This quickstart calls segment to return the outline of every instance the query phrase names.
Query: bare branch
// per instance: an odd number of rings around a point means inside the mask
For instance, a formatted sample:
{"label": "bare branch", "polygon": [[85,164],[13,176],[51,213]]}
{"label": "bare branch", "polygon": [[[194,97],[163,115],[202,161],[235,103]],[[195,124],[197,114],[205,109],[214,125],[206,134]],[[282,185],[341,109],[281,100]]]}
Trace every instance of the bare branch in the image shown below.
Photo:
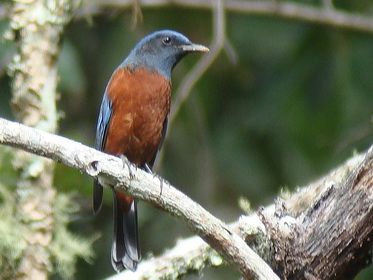
{"label": "bare branch", "polygon": [[325,9],[330,10],[333,8],[333,0],[323,0],[323,4],[325,8]]}
{"label": "bare branch", "polygon": [[[209,67],[215,60],[221,51],[224,47],[226,42],[225,27],[225,16],[223,8],[223,0],[217,0],[215,5],[213,21],[213,31],[214,37],[211,44],[210,48],[210,52],[203,56],[193,68],[189,72],[184,79],[183,79],[179,88],[175,94],[176,97],[173,102],[168,120],[169,127],[172,126],[179,111],[184,103],[188,98],[191,93],[191,91],[194,86],[203,75]],[[159,165],[163,158],[164,150],[161,150],[157,158],[155,163],[154,170],[157,170]],[[227,52],[232,52],[230,48]],[[228,42],[227,41],[227,45],[230,46]]]}
{"label": "bare branch", "polygon": [[170,114],[169,121],[171,126],[173,122],[182,105],[188,97],[192,89],[196,82],[200,79],[203,74],[213,62],[216,58],[224,46],[225,40],[225,19],[223,7],[223,0],[216,0],[216,6],[214,16],[214,38],[212,44],[210,48],[210,52],[203,57],[189,72],[182,82],[179,89],[176,93],[176,97],[173,103],[173,106]]}
{"label": "bare branch", "polygon": [[[359,15],[355,13],[351,13],[336,9],[332,6],[332,2],[326,0],[319,6],[312,6],[307,4],[283,1],[255,1],[233,0],[223,0],[224,10],[235,13],[246,14],[252,14],[272,17],[274,16],[288,19],[297,20],[326,25],[339,28],[367,32],[373,32],[373,19],[369,16]],[[104,1],[85,1],[81,9],[77,15],[79,17],[86,17],[99,13],[105,8],[127,9],[131,7],[132,0],[106,0]],[[215,5],[214,1],[189,0],[138,0],[141,7],[157,8],[171,5],[183,7],[189,7],[203,9],[214,9]]]}
{"label": "bare branch", "polygon": [[210,247],[198,237],[192,237],[178,241],[175,247],[158,257],[152,258],[145,260],[140,263],[136,272],[126,271],[108,278],[105,280],[113,280],[128,279],[137,280],[144,279],[147,275],[149,279],[177,279],[184,275],[193,272],[199,273],[204,267],[211,266],[217,266],[222,264],[222,258]]}
{"label": "bare branch", "polygon": [[[130,279],[134,280],[149,279],[177,279],[186,274],[192,272],[200,272],[203,268],[208,267],[219,266],[223,264],[221,257],[210,247],[198,237],[190,237],[190,238],[179,240],[175,246],[170,250],[159,256],[150,258],[141,262],[138,267],[138,270],[134,273],[130,271],[126,271],[120,274],[108,278],[105,280],[111,280]],[[267,236],[264,225],[256,214],[253,214],[248,217],[246,216],[241,217],[239,221],[230,225],[234,232],[246,239],[257,240],[253,242],[249,244],[254,250],[270,260],[272,255],[270,248],[270,242]],[[269,209],[273,209],[272,205]]]}
{"label": "bare branch", "polygon": [[123,166],[122,160],[116,157],[105,154],[76,142],[56,135],[50,134],[16,123],[14,123],[0,118],[0,143],[20,148],[35,154],[50,158],[81,171],[91,176],[98,176],[100,183],[108,187],[112,186],[135,197],[148,202],[154,206],[168,212],[189,227],[191,231],[198,235],[220,254],[224,259],[239,271],[247,279],[279,279],[265,262],[251,249],[246,244],[238,235],[230,230],[228,226],[213,216],[196,203],[161,178],[145,172],[132,165],[130,170],[127,165]]}
{"label": "bare branch", "polygon": [[[20,148],[56,160],[92,176],[98,176],[103,185],[111,185],[168,212],[182,221],[195,233],[203,239],[248,279],[278,279],[263,260],[258,257],[245,243],[249,243],[269,263],[282,275],[286,275],[290,278],[305,278],[314,276],[318,279],[334,279],[335,275],[344,279],[349,279],[346,275],[354,275],[365,266],[370,255],[373,231],[373,146],[363,157],[359,156],[321,180],[314,184],[317,196],[309,194],[312,190],[308,188],[296,194],[302,193],[310,199],[302,201],[303,210],[296,216],[292,216],[292,204],[297,204],[296,199],[290,198],[285,201],[278,199],[275,205],[260,210],[253,218],[262,222],[254,226],[252,221],[242,218],[239,223],[231,228],[218,220],[165,181],[132,166],[130,170],[119,158],[102,153],[78,143],[58,136],[46,133],[15,123],[0,119],[0,143]],[[171,268],[159,259],[155,260],[162,263],[165,274],[170,273]],[[190,254],[203,249],[197,244]],[[211,259],[205,256],[202,262],[207,265]],[[195,264],[199,258],[189,255]],[[153,264],[145,262],[145,266],[155,266]],[[353,169],[347,177],[346,170]],[[172,253],[173,261],[178,256]],[[189,269],[198,269],[192,264]]]}
{"label": "bare branch", "polygon": [[[294,241],[287,243],[290,234],[295,234],[296,231],[288,229],[300,227],[304,221],[306,213],[312,213],[313,209],[320,208],[319,201],[324,199],[330,192],[330,187],[334,185],[335,190],[351,182],[346,175],[352,170],[351,174],[359,174],[363,166],[367,167],[373,164],[372,158],[373,146],[367,154],[356,155],[325,176],[309,185],[298,190],[292,195],[285,195],[284,201],[278,199],[276,205],[270,205],[258,212],[260,216],[265,217],[264,221],[271,224],[269,228],[277,228],[272,239],[277,244],[283,242],[280,246],[276,247],[269,239],[271,235],[271,230],[268,232],[264,224],[260,221],[257,213],[241,217],[238,222],[229,226],[251,246],[250,247],[269,263],[272,267],[281,266],[285,261],[284,254],[289,251],[298,252],[299,248],[294,248]],[[149,279],[176,278],[175,275],[180,276],[188,270],[200,269],[206,266],[219,265],[218,261],[214,262],[215,253],[197,238],[193,237],[178,242],[174,248],[157,257],[153,257],[140,263],[136,273],[126,272],[106,279],[113,280],[125,278],[130,278],[134,280],[150,277]],[[308,242],[325,242],[324,246],[317,246],[319,252],[332,252],[337,250],[328,244],[331,238],[314,238],[308,235]],[[345,219],[357,212],[360,218],[371,216],[372,210],[363,213],[358,208],[342,216],[333,215],[333,219]],[[343,242],[350,244],[350,240],[356,238],[356,233],[344,234]],[[343,223],[338,220],[340,228],[346,230],[354,223],[348,222]],[[330,227],[311,226],[314,233]],[[370,175],[365,174],[363,181],[368,182],[373,178],[372,171]],[[372,231],[370,224],[362,222],[361,227]],[[334,264],[339,262],[328,258],[328,262],[320,262],[320,264]],[[349,251],[352,256],[362,258],[368,255],[352,253]],[[313,223],[320,224],[326,216],[322,216]],[[369,240],[369,233],[359,241]],[[354,273],[359,271],[358,265],[354,264]],[[355,192],[350,192],[345,189],[342,193],[350,193],[353,197]],[[181,265],[183,257],[187,260],[185,264]],[[281,269],[285,274],[289,266]],[[283,255],[276,260],[275,254]],[[305,256],[297,259],[301,261],[305,260]],[[339,252],[343,252],[344,248],[339,247]],[[313,274],[312,270],[308,270],[308,275]],[[314,257],[314,265],[319,257]],[[302,233],[308,233],[307,227]],[[343,267],[351,267],[351,265],[343,265]],[[342,212],[343,206],[338,206]],[[288,214],[283,212],[287,208]],[[363,246],[369,250],[370,246]],[[294,266],[294,261],[289,263]],[[367,183],[365,187],[370,187]],[[299,217],[298,219],[292,217]]]}
{"label": "bare branch", "polygon": [[[193,87],[203,74],[218,56],[222,49],[226,49],[225,50],[232,62],[237,62],[237,57],[231,44],[225,33],[225,13],[229,12],[233,13],[258,15],[270,17],[278,17],[315,23],[345,29],[368,32],[373,32],[373,19],[368,16],[359,15],[355,13],[351,13],[336,9],[333,5],[332,0],[325,0],[318,6],[312,6],[307,4],[282,1],[255,1],[233,0],[204,1],[196,0],[139,0],[135,2],[142,7],[155,8],[165,7],[170,5],[182,7],[189,7],[201,9],[208,9],[214,11],[214,36],[210,53],[202,57],[201,59],[183,80],[176,94],[169,120],[169,126],[171,126],[182,105],[188,97]],[[95,1],[85,1],[75,18],[83,17],[87,18],[99,13],[108,8],[125,9],[133,7],[133,0],[99,0]],[[154,170],[157,170],[160,163],[163,157],[163,149],[156,159]]]}

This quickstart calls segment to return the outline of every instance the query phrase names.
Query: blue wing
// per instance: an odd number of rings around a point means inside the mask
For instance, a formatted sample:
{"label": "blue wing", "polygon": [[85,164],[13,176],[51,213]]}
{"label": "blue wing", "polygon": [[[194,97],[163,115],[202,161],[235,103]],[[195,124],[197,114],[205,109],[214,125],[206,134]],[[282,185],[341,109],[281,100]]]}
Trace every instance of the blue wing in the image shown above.
{"label": "blue wing", "polygon": [[[101,151],[104,149],[106,141],[108,129],[110,124],[110,120],[112,116],[112,104],[107,94],[105,92],[101,105],[96,130],[96,139],[95,148]],[[93,210],[96,215],[99,212],[102,206],[102,202],[103,190],[102,186],[99,183],[97,177],[94,181],[93,202]]]}
{"label": "blue wing", "polygon": [[107,134],[110,122],[110,120],[112,116],[112,104],[107,94],[105,93],[101,104],[100,111],[97,124],[96,131],[96,141],[95,145],[96,149],[100,150],[101,151],[103,150],[106,142]]}

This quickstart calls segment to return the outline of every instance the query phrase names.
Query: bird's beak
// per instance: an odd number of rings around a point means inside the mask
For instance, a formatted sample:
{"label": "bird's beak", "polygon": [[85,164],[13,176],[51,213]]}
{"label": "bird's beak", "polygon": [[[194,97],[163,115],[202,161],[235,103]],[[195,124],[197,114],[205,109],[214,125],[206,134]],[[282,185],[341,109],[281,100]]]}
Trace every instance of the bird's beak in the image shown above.
{"label": "bird's beak", "polygon": [[191,44],[187,45],[183,45],[179,46],[183,51],[188,52],[209,52],[209,49],[206,47],[202,45],[196,44]]}

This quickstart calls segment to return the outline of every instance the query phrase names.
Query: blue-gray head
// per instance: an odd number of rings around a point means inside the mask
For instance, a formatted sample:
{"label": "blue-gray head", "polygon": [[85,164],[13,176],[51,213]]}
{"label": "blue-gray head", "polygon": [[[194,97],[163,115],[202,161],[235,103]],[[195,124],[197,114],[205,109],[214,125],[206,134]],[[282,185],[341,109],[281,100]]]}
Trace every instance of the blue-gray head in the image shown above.
{"label": "blue-gray head", "polygon": [[165,77],[170,80],[172,70],[179,61],[187,54],[193,52],[208,52],[209,49],[201,45],[192,43],[187,37],[175,31],[169,30],[161,30],[148,35],[139,42],[124,61],[121,66],[145,66],[151,71],[155,70]]}

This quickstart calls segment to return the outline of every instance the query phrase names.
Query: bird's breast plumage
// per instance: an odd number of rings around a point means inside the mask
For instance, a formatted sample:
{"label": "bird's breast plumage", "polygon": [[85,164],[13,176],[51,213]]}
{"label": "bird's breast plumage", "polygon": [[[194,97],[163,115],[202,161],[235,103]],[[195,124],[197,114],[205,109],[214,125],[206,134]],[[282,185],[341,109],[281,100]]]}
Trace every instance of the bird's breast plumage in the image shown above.
{"label": "bird's breast plumage", "polygon": [[162,140],[164,125],[170,110],[170,100],[171,82],[156,71],[150,71],[146,68],[138,67],[120,67],[114,72],[106,89],[106,93],[111,101],[112,107],[112,115],[108,129],[107,136],[104,147],[105,152],[115,155],[119,155],[124,154],[132,162],[139,166],[143,166],[145,163],[149,164],[154,158]]}

